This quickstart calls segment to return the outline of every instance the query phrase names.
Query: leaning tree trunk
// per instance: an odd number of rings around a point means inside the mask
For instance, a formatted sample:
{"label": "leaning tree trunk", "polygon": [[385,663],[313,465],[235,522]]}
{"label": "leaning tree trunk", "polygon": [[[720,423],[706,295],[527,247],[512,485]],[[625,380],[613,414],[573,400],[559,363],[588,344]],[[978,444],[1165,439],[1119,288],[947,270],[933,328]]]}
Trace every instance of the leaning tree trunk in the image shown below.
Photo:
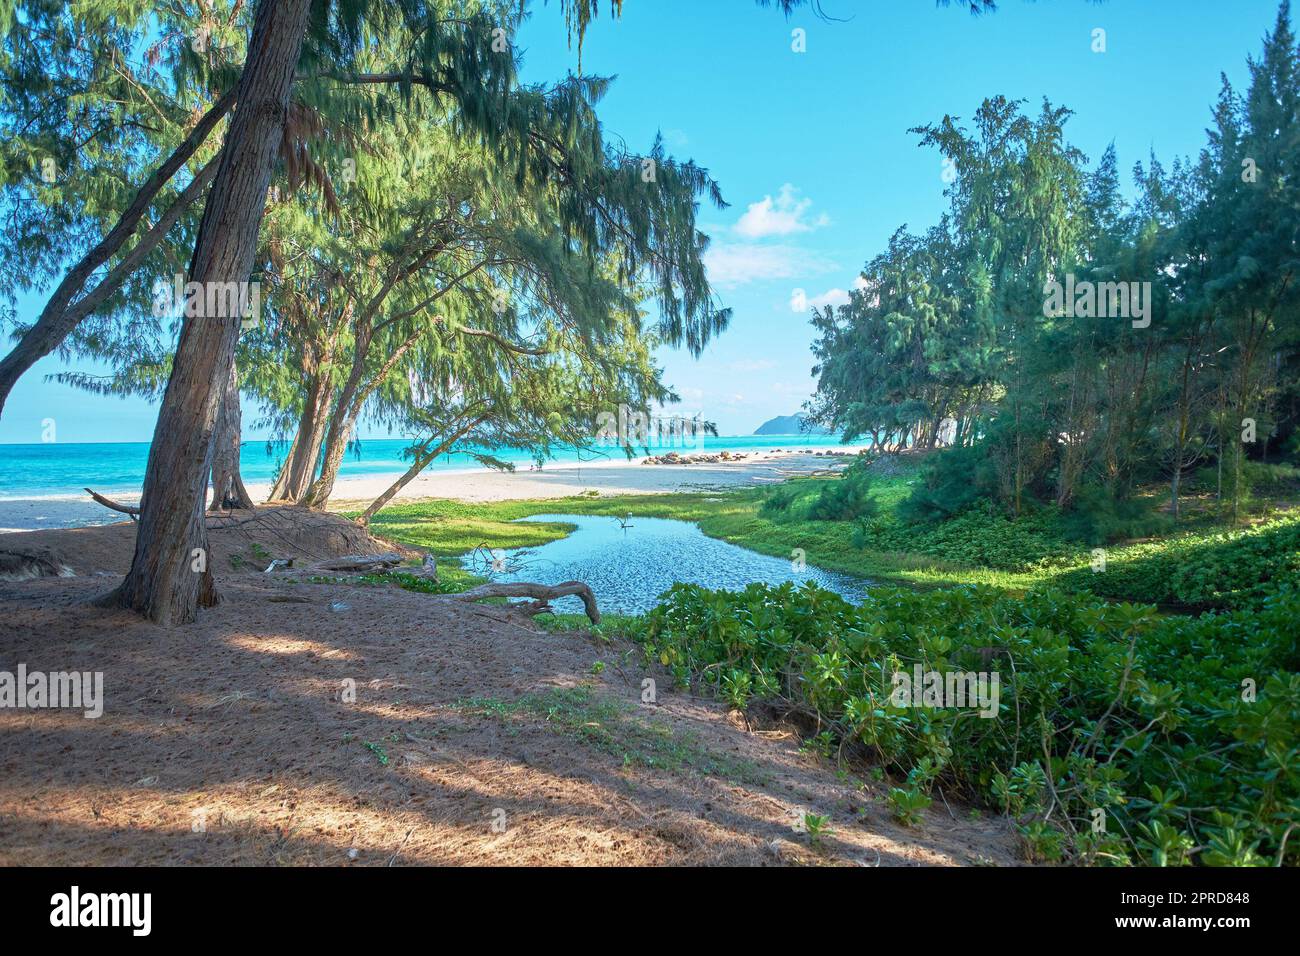
{"label": "leaning tree trunk", "polygon": [[[368,311],[358,324],[354,337],[353,359],[348,378],[340,390],[330,420],[319,477],[299,500],[299,504],[322,511],[328,502],[351,435],[370,388],[363,387],[366,358],[373,340],[372,315]],[[377,379],[371,382],[371,389],[377,383]]]}
{"label": "leaning tree trunk", "polygon": [[290,504],[298,502],[311,487],[325,437],[331,394],[331,384],[327,376],[321,375],[314,380],[308,390],[296,434],[279,476],[268,498],[269,502]]}
{"label": "leaning tree trunk", "polygon": [[236,369],[232,366],[218,411],[214,442],[211,484],[212,496],[209,511],[226,511],[234,509],[252,509],[254,504],[242,481],[240,470],[241,426],[241,411]]}
{"label": "leaning tree trunk", "polygon": [[277,476],[267,500],[271,502],[278,500],[287,485],[287,475],[291,462],[296,454],[300,439],[301,425],[299,425],[299,432],[295,434],[283,463]]}
{"label": "leaning tree trunk", "polygon": [[365,509],[356,521],[363,527],[367,527],[374,515],[384,507],[408,484],[416,477],[433,461],[485,420],[487,416],[481,416],[458,430],[431,450],[427,448],[415,455],[411,466]]}
{"label": "leaning tree trunk", "polygon": [[416,456],[416,458],[406,472],[395,481],[379,496],[373,501],[357,519],[357,523],[364,527],[368,527],[371,519],[379,511],[411,481],[421,473],[428,464],[436,455]]}
{"label": "leaning tree trunk", "polygon": [[301,505],[318,510],[324,510],[329,500],[350,438],[354,430],[360,408],[350,409],[345,412],[341,405],[331,424],[324,457],[319,476],[307,492],[300,500]]}
{"label": "leaning tree trunk", "polygon": [[[207,542],[203,514],[218,401],[231,373],[241,320],[236,317],[185,318],[150,450],[133,561],[125,580],[104,602],[134,609],[163,625],[192,622],[198,606],[209,606],[217,600],[207,559]],[[238,88],[238,101],[199,230],[189,276],[205,290],[211,282],[245,282],[252,269],[265,199],[283,132],[289,95],[311,7],[311,0],[261,0],[257,7],[245,64]]]}
{"label": "leaning tree trunk", "polygon": [[23,335],[13,350],[0,361],[0,413],[16,381],[36,362],[59,347],[81,321],[123,283],[145,255],[152,251],[183,212],[202,193],[212,175],[207,166],[174,201],[158,222],[149,229],[123,261],[89,292],[74,304],[73,300],[96,271],[116,253],[133,233],[159,191],[191,157],[233,105],[235,98],[228,94],[219,99],[169,157],[145,182],[113,228],[71,268],[49,299],[35,322]]}

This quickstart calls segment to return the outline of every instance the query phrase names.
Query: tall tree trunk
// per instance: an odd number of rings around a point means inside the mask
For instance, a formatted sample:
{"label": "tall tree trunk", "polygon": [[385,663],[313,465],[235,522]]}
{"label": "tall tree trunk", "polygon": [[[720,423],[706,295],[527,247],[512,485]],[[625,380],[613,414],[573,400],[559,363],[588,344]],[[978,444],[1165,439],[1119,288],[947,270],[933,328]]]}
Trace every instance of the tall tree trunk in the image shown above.
{"label": "tall tree trunk", "polygon": [[[325,453],[318,478],[300,499],[300,503],[310,508],[323,510],[330,496],[350,438],[364,401],[370,389],[363,387],[366,361],[373,338],[372,310],[368,309],[358,324],[354,338],[353,360],[349,375],[338,395],[330,421],[325,446]],[[378,379],[371,382],[371,388]]]}
{"label": "tall tree trunk", "polygon": [[[203,513],[217,405],[231,372],[241,320],[239,316],[185,318],[150,450],[133,561],[125,580],[105,601],[114,605],[133,608],[163,626],[193,621],[198,606],[209,606],[217,600],[208,561]],[[282,137],[291,86],[309,16],[312,0],[260,0],[238,89],[239,106],[231,122],[220,165],[203,214],[189,276],[205,290],[211,282],[245,282],[251,273],[267,191]]]}
{"label": "tall tree trunk", "polygon": [[334,388],[334,366],[338,356],[339,336],[351,324],[356,302],[348,298],[337,318],[323,331],[302,313],[301,307],[294,307],[299,326],[303,331],[302,373],[305,386],[303,411],[294,440],[268,501],[282,503],[298,503],[310,488],[315,479],[332,407]]}
{"label": "tall tree trunk", "polygon": [[[328,502],[342,461],[359,416],[370,395],[379,387],[426,330],[417,328],[402,342],[391,349],[370,378],[366,381],[366,368],[370,351],[375,339],[374,317],[394,286],[416,272],[447,246],[444,241],[424,250],[410,262],[398,269],[390,270],[379,290],[367,303],[355,325],[352,363],[348,377],[337,398],[332,415],[319,477],[299,500],[299,504],[322,511]],[[452,286],[445,286],[434,298],[438,298]],[[475,266],[467,275],[477,271],[481,267]],[[471,330],[460,328],[461,332],[473,334]]]}
{"label": "tall tree trunk", "polygon": [[220,511],[235,509],[252,509],[254,504],[242,481],[240,470],[241,431],[242,419],[236,370],[233,366],[218,411],[214,444],[211,484],[212,494],[209,510]]}
{"label": "tall tree trunk", "polygon": [[1013,513],[1015,517],[1019,517],[1021,512],[1023,477],[1022,428],[1020,406],[1020,383],[1019,360],[1017,366],[1017,393],[1014,412],[1015,430],[1014,446],[1015,455],[1013,507]]}
{"label": "tall tree trunk", "polygon": [[1215,507],[1217,519],[1222,520],[1224,504],[1223,485],[1224,463],[1226,452],[1226,441],[1230,384],[1227,379],[1217,382],[1215,427],[1216,447],[1216,480]]}
{"label": "tall tree trunk", "polygon": [[296,454],[302,432],[302,425],[301,420],[292,440],[287,454],[282,464],[267,500],[269,502],[274,502],[278,500],[287,484],[287,477],[291,462]]}
{"label": "tall tree trunk", "polygon": [[326,375],[318,375],[311,380],[295,437],[283,467],[267,501],[278,503],[297,503],[306,493],[314,480],[329,419],[331,383]]}
{"label": "tall tree trunk", "polygon": [[1180,489],[1183,472],[1190,463],[1186,461],[1186,448],[1189,442],[1190,420],[1191,373],[1194,350],[1199,340],[1197,336],[1191,335],[1184,353],[1178,408],[1178,423],[1175,444],[1175,454],[1171,484],[1171,512],[1175,523],[1180,516]]}
{"label": "tall tree trunk", "polygon": [[360,404],[347,410],[340,403],[331,422],[329,434],[326,444],[325,456],[320,469],[320,475],[300,501],[301,505],[322,511],[327,504],[332,492],[350,438],[353,433],[360,409]]}

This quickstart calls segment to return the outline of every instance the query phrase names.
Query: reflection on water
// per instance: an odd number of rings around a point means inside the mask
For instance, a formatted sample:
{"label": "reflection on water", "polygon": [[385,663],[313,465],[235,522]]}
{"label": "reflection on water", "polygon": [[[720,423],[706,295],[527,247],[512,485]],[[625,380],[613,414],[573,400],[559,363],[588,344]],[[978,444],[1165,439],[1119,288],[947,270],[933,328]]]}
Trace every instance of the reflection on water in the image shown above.
{"label": "reflection on water", "polygon": [[[715,589],[741,589],[749,583],[814,582],[855,602],[863,597],[868,581],[810,567],[795,572],[789,560],[764,555],[704,535],[695,524],[678,520],[632,517],[625,529],[614,517],[556,514],[536,515],[520,520],[561,522],[578,526],[568,537],[534,548],[506,551],[497,566],[506,568],[491,575],[494,581],[534,581],[550,585],[570,580],[582,580],[593,589],[602,613],[643,613],[656,605],[658,595],[676,582],[692,583]],[[581,613],[581,602],[575,597],[565,597],[552,604],[558,612]]]}

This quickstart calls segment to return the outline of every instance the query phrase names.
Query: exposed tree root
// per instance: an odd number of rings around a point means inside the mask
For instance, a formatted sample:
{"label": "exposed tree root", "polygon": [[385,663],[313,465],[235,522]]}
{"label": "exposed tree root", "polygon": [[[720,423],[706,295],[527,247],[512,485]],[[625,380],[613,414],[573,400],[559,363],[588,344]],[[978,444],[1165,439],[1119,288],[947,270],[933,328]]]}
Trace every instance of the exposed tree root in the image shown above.
{"label": "exposed tree root", "polygon": [[594,594],[587,584],[577,581],[568,581],[553,586],[529,582],[495,583],[482,585],[461,593],[449,596],[450,600],[470,602],[499,597],[521,597],[534,599],[531,603],[511,605],[511,611],[517,611],[530,616],[550,610],[549,602],[560,597],[578,595],[583,602],[587,616],[597,626],[600,622],[600,615]]}

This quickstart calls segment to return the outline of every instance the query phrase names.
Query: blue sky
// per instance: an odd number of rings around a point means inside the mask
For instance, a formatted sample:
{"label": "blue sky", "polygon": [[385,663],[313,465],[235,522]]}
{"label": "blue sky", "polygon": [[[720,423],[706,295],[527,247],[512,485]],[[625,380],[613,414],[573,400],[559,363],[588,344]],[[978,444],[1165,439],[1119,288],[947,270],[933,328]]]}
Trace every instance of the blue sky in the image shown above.
{"label": "blue sky", "polygon": [[[909,127],[936,121],[947,113],[968,119],[985,96],[1024,98],[1035,111],[1043,96],[1076,112],[1066,127],[1070,140],[1094,161],[1112,140],[1124,170],[1153,151],[1164,161],[1199,151],[1222,73],[1244,86],[1247,55],[1256,53],[1277,12],[1276,0],[1036,0],[1003,0],[997,13],[973,18],[958,6],[937,9],[931,0],[822,0],[823,10],[844,22],[826,22],[805,11],[790,18],[746,0],[626,0],[622,20],[610,21],[605,3],[582,51],[584,72],[618,76],[600,111],[607,130],[638,152],[662,129],[670,152],[710,169],[731,207],[701,209],[701,225],[713,238],[709,273],[723,302],[734,310],[732,326],[697,359],[673,350],[662,353],[668,381],[683,395],[681,410],[718,422],[722,434],[747,434],[768,417],[795,412],[813,391],[810,327],[805,303],[833,300],[850,288],[861,266],[903,222],[918,230],[933,224],[945,206],[939,156],[919,147]],[[39,442],[43,418],[55,418],[60,442],[149,440],[157,408],[141,400],[96,397],[42,379],[67,366],[52,357],[38,364],[17,386],[0,421],[0,442]],[[577,51],[568,49],[558,2],[536,8],[515,42],[525,50],[524,79],[534,82],[552,81],[577,65]],[[792,51],[792,29],[806,30],[806,53]],[[1093,30],[1105,29],[1106,52],[1093,53]],[[40,302],[30,297],[19,302],[25,318],[33,317]],[[246,405],[245,422],[258,416]]]}

